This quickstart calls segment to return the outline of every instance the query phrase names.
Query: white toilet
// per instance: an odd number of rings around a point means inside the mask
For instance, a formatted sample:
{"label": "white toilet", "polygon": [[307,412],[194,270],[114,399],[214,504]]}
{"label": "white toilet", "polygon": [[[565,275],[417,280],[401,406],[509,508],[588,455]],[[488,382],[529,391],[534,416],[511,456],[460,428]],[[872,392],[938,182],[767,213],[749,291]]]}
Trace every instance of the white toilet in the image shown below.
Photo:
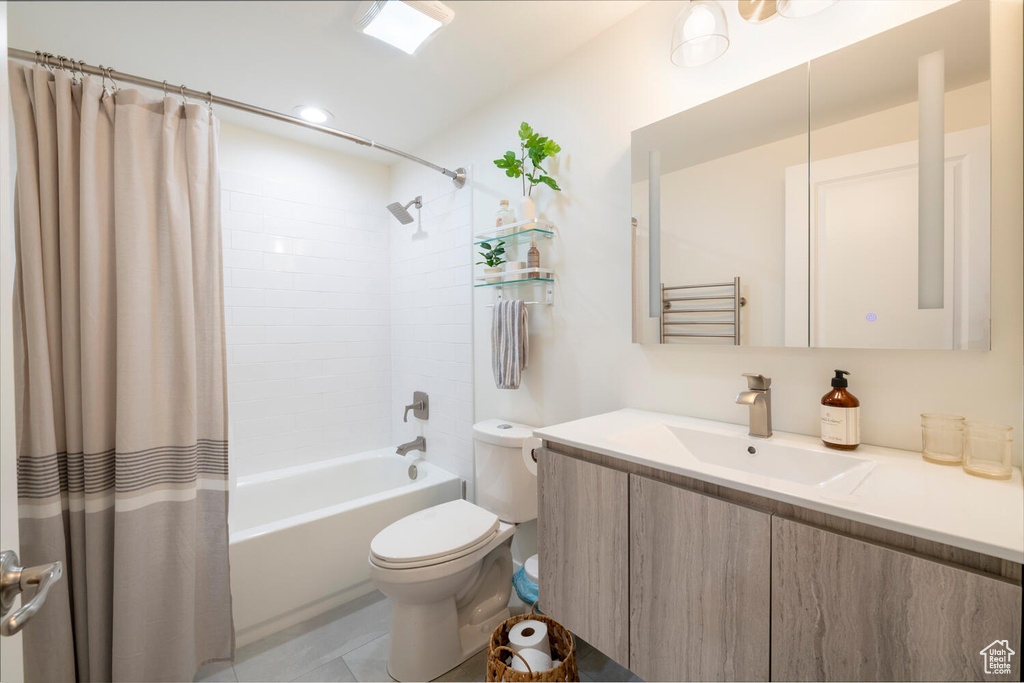
{"label": "white toilet", "polygon": [[385,528],[372,540],[370,557],[371,577],[378,589],[394,601],[388,671],[397,681],[426,681],[438,677],[485,647],[492,630],[510,615],[508,607],[513,572],[511,546],[515,524],[537,518],[536,468],[528,460],[532,448],[541,444],[532,435],[533,427],[497,420],[490,420],[474,424],[475,478],[476,505],[463,500],[455,500],[414,513]]}

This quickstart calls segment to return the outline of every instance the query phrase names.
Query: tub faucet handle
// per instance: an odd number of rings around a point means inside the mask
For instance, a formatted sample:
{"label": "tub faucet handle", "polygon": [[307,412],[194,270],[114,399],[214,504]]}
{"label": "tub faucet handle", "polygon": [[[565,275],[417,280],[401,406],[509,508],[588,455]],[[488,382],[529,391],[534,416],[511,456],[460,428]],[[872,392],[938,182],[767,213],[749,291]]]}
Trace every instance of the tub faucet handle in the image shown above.
{"label": "tub faucet handle", "polygon": [[429,416],[429,401],[428,396],[425,392],[419,391],[415,391],[413,396],[414,400],[413,404],[406,405],[403,416],[403,422],[407,422],[409,411],[412,410],[415,418],[427,420]]}

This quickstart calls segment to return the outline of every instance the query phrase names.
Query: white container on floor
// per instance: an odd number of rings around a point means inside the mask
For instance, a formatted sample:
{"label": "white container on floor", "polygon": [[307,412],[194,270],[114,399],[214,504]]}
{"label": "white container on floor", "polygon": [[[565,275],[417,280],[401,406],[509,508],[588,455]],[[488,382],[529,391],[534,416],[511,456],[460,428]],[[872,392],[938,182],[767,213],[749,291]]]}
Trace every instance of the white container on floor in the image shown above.
{"label": "white container on floor", "polygon": [[539,585],[539,556],[535,554],[527,558],[524,563],[526,576],[534,583]]}

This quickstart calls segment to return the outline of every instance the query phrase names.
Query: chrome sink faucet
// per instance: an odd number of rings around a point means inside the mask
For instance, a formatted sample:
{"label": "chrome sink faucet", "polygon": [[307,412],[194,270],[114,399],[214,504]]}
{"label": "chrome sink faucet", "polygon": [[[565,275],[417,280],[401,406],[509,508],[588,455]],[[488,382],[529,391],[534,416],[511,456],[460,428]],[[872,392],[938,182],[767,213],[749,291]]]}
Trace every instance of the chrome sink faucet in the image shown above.
{"label": "chrome sink faucet", "polygon": [[417,450],[426,453],[426,442],[424,436],[420,436],[412,441],[401,445],[397,447],[396,452],[398,454],[404,456],[411,451]]}
{"label": "chrome sink faucet", "polygon": [[771,379],[755,373],[743,373],[748,382],[748,390],[738,394],[735,403],[749,406],[749,436],[765,438],[772,436],[771,401]]}

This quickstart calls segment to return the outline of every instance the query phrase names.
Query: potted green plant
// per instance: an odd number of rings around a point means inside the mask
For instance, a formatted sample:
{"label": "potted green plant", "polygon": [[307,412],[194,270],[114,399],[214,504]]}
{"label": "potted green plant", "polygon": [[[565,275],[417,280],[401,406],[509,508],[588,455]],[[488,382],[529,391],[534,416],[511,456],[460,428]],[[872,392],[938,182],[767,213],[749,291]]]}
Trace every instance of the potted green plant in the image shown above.
{"label": "potted green plant", "polygon": [[[504,241],[499,241],[492,247],[490,243],[484,242],[478,245],[487,251],[480,251],[479,254],[483,260],[475,264],[489,266],[484,269],[484,273],[488,275],[502,273],[502,264],[506,263],[503,255],[505,254]],[[486,283],[495,283],[500,281],[500,276],[488,277]]]}
{"label": "potted green plant", "polygon": [[549,137],[538,135],[527,122],[522,122],[518,132],[520,143],[520,151],[518,155],[513,151],[507,151],[502,158],[493,161],[497,167],[504,170],[509,178],[522,178],[523,197],[518,218],[523,220],[536,218],[536,210],[532,195],[533,188],[542,183],[555,191],[562,191],[556,181],[541,164],[546,160],[561,151],[560,146]]}

